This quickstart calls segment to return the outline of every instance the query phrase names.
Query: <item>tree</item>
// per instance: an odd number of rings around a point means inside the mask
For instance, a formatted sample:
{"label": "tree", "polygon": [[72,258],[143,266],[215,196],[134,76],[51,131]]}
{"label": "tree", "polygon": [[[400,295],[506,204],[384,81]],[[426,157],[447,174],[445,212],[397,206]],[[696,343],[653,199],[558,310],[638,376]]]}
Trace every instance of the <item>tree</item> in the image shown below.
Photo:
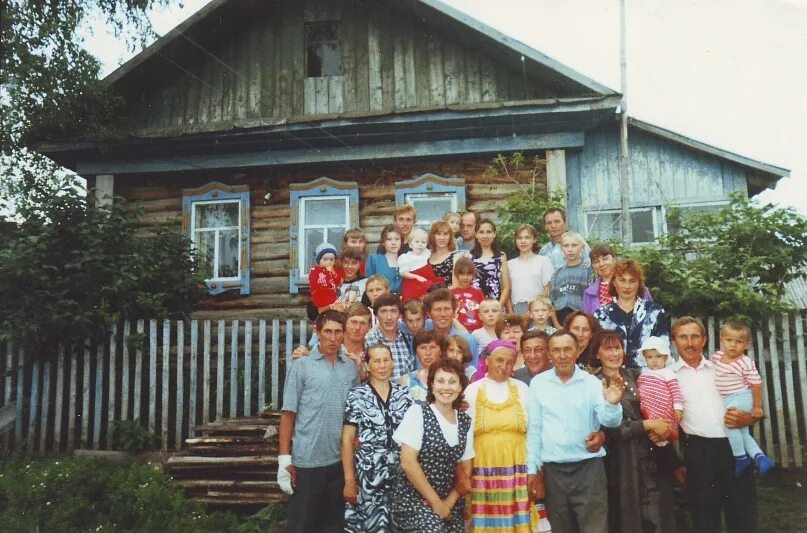
{"label": "tree", "polygon": [[717,212],[687,216],[679,210],[671,210],[671,226],[677,229],[659,239],[660,245],[626,250],[627,254],[636,257],[644,267],[651,292],[673,315],[715,316],[719,318],[740,317],[758,323],[774,314],[789,310],[790,306],[783,298],[786,282],[807,272],[807,220],[791,209],[784,209],[768,204],[760,207],[740,193],[732,197],[729,205]]}

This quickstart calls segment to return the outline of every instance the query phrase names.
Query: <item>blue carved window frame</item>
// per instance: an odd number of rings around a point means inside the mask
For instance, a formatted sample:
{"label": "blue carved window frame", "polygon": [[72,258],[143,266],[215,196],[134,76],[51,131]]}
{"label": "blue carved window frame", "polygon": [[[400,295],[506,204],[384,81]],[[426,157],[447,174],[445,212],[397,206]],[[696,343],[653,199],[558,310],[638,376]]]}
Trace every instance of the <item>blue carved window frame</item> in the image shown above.
{"label": "blue carved window frame", "polygon": [[[460,212],[466,210],[466,191],[464,179],[455,177],[442,177],[432,173],[426,173],[416,178],[395,183],[395,198],[396,208],[406,204],[415,205],[417,198],[440,197],[453,197],[455,201],[455,211]],[[418,217],[418,226],[422,226],[421,217]]]}
{"label": "blue carved window frame", "polygon": [[[302,289],[308,289],[308,271],[301,272],[305,250],[305,227],[304,215],[301,211],[301,207],[306,200],[328,200],[344,198],[347,203],[347,220],[343,222],[338,220],[333,226],[344,226],[345,230],[359,226],[359,191],[357,182],[346,182],[334,180],[326,177],[322,177],[305,183],[293,183],[289,185],[290,193],[290,220],[289,235],[290,249],[289,292],[297,295]],[[338,250],[341,246],[341,242],[331,242]]]}
{"label": "blue carved window frame", "polygon": [[238,277],[205,280],[210,295],[216,295],[229,291],[238,290],[241,295],[250,295],[251,248],[250,229],[250,196],[249,187],[245,185],[230,186],[217,182],[211,182],[201,187],[192,189],[182,189],[182,201],[183,215],[182,219],[183,231],[193,241],[193,231],[192,225],[194,205],[200,203],[231,202],[236,201],[239,206],[239,260]]}

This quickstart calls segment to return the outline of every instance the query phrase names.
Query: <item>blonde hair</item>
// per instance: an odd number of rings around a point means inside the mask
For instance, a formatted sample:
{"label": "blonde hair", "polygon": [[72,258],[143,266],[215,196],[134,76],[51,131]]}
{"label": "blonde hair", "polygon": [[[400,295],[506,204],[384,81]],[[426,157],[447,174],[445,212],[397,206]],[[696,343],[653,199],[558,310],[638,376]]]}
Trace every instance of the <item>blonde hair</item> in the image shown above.
{"label": "blonde hair", "polygon": [[490,305],[494,304],[498,307],[500,311],[502,310],[502,306],[500,301],[496,299],[492,298],[484,298],[480,304],[479,308],[481,311],[481,307],[486,304]]}
{"label": "blonde hair", "polygon": [[412,213],[415,223],[417,219],[416,216],[416,212],[413,206],[408,204],[404,204],[396,208],[393,213],[393,220],[397,220],[400,215],[408,212]]}
{"label": "blonde hair", "polygon": [[553,304],[550,298],[546,296],[539,296],[529,302],[529,306],[528,308],[531,313],[534,306],[540,304],[548,308],[550,312],[554,310]]}
{"label": "blonde hair", "polygon": [[413,228],[408,237],[407,242],[411,244],[413,240],[416,236],[422,236],[428,245],[428,238],[429,234],[424,230],[420,228]]}
{"label": "blonde hair", "polygon": [[571,239],[576,241],[582,246],[584,246],[585,242],[581,235],[579,233],[571,231],[567,231],[562,234],[560,241],[561,243],[567,239]]}
{"label": "blonde hair", "polygon": [[376,282],[381,283],[388,291],[390,287],[388,279],[382,275],[378,274],[374,274],[369,277],[365,283],[365,287],[372,283]]}
{"label": "blonde hair", "polygon": [[450,212],[450,211],[445,213],[442,219],[442,220],[447,222],[453,217],[455,217],[461,220],[461,217],[459,213],[455,212]]}

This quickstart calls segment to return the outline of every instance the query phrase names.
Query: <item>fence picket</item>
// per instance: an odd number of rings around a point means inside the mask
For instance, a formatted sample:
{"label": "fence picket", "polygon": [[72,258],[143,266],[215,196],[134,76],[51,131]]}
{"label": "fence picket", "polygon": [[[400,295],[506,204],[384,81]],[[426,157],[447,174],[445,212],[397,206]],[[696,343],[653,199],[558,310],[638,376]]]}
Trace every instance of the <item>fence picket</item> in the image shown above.
{"label": "fence picket", "polygon": [[68,432],[67,441],[68,450],[74,449],[75,445],[76,419],[77,378],[78,355],[77,354],[78,347],[72,347],[70,357],[70,382],[69,399],[68,422]]}
{"label": "fence picket", "polygon": [[117,325],[112,324],[109,337],[109,369],[107,422],[106,445],[107,449],[111,449],[112,445],[112,440],[111,435],[116,413],[116,395],[117,391],[116,372],[117,360],[116,362],[117,346]]}
{"label": "fence picket", "polygon": [[161,447],[162,451],[167,451],[168,447],[169,420],[170,370],[170,320],[163,320],[162,349],[163,354],[162,363],[161,412],[160,416],[161,422]]}
{"label": "fence picket", "polygon": [[780,465],[785,467],[789,466],[789,453],[786,435],[784,409],[784,404],[782,396],[782,383],[780,375],[778,355],[778,350],[776,340],[776,329],[773,317],[768,320],[768,325],[770,348],[772,373],[774,389],[774,400],[773,404],[776,412],[777,430],[779,439],[780,461]]}
{"label": "fence picket", "polygon": [[104,367],[104,350],[103,341],[99,339],[99,343],[96,349],[96,364],[94,394],[93,431],[92,437],[93,449],[99,449],[100,444],[102,413],[103,389]]}
{"label": "fence picket", "polygon": [[131,324],[128,320],[123,323],[122,344],[121,380],[121,386],[120,419],[124,421],[128,420],[129,410],[129,375],[130,357],[128,344],[128,340],[131,330]]}
{"label": "fence picket", "polygon": [[292,362],[292,355],[294,339],[293,320],[289,319],[285,322],[286,355],[286,368],[289,369]]}
{"label": "fence picket", "polygon": [[308,346],[307,331],[307,326],[306,328],[307,320],[299,320],[299,338],[301,346]]}
{"label": "fence picket", "polygon": [[709,349],[709,355],[713,354],[716,350],[716,346],[715,339],[716,338],[715,331],[715,318],[711,316],[707,318],[708,343]]}
{"label": "fence picket", "polygon": [[50,388],[51,384],[50,378],[51,372],[51,362],[49,361],[44,363],[43,368],[42,400],[39,449],[41,454],[45,454],[47,450],[46,448],[49,423]]}
{"label": "fence picket", "polygon": [[139,420],[142,426],[142,408],[141,404],[142,382],[143,352],[145,345],[144,341],[145,327],[145,321],[141,319],[137,321],[137,328],[138,340],[135,358],[134,394],[133,419]]}
{"label": "fence picket", "polygon": [[210,420],[209,412],[210,404],[210,363],[211,341],[211,321],[206,320],[204,330],[204,341],[203,382],[203,413],[202,424],[207,424]]}
{"label": "fence picket", "polygon": [[149,321],[149,352],[148,365],[149,369],[148,374],[148,428],[150,432],[156,433],[156,411],[157,359],[157,321],[153,319]]}
{"label": "fence picket", "polygon": [[86,449],[89,442],[90,400],[90,378],[91,364],[90,343],[89,339],[84,341],[83,360],[82,389],[81,435],[80,444],[82,449]]}
{"label": "fence picket", "polygon": [[763,387],[763,409],[765,417],[758,425],[762,424],[762,431],[764,435],[765,446],[762,448],[774,453],[775,449],[773,445],[773,433],[770,402],[770,396],[767,374],[767,368],[762,327],[756,331],[757,342],[759,353],[758,365],[757,366],[761,376]]}
{"label": "fence picket", "polygon": [[17,374],[17,380],[16,385],[17,389],[16,404],[15,408],[16,412],[15,437],[15,446],[22,446],[23,431],[24,399],[24,351],[22,347],[18,347]]}
{"label": "fence picket", "polygon": [[[805,339],[801,313],[794,313],[795,323],[795,335],[797,354],[797,363],[798,381],[800,385],[802,409],[807,400],[807,358],[805,355]],[[798,428],[794,428],[794,438],[800,442],[800,457],[803,457],[806,443],[800,439],[800,433]],[[807,416],[807,409],[802,412],[803,415],[801,419],[803,425]],[[807,435],[807,428],[802,428],[803,432],[802,434]]]}
{"label": "fence picket", "polygon": [[231,341],[230,364],[229,418],[235,418],[237,415],[238,391],[238,350],[239,324],[239,320],[233,320],[231,328]]}
{"label": "fence picket", "polygon": [[245,416],[251,416],[251,388],[252,378],[251,374],[252,370],[251,352],[252,334],[252,320],[246,320],[245,323],[244,348],[244,390],[243,397],[244,401],[243,414]]}
{"label": "fence picket", "polygon": [[797,433],[798,426],[795,399],[795,391],[793,379],[793,359],[791,349],[789,320],[787,315],[783,313],[782,318],[783,357],[784,367],[785,394],[789,421],[789,427],[791,431],[791,436],[787,442],[792,443],[793,459],[796,467],[802,467],[802,452]]}
{"label": "fence picket", "polygon": [[198,333],[198,321],[194,319],[191,323],[191,347],[190,356],[189,381],[188,428],[188,435],[190,439],[195,436],[196,411],[197,393],[197,371]]}
{"label": "fence picket", "polygon": [[265,405],[266,367],[266,363],[265,359],[266,353],[266,321],[262,318],[259,322],[259,336],[258,359],[258,405],[259,409],[263,409]]}
{"label": "fence picket", "polygon": [[182,437],[183,433],[184,399],[184,324],[182,320],[178,320],[176,324],[177,330],[176,351],[177,349],[176,360],[176,390],[175,433],[175,438],[174,449],[180,450],[183,443]]}
{"label": "fence picket", "polygon": [[[12,396],[13,386],[12,376],[13,370],[13,360],[14,346],[11,341],[7,341],[6,344],[5,368],[4,373],[5,377],[4,382],[4,406],[10,404]],[[5,449],[11,449],[11,432],[9,431],[4,437],[4,445]]]}
{"label": "fence picket", "polygon": [[217,365],[216,388],[216,421],[220,420],[223,416],[224,398],[225,345],[225,320],[219,320],[217,333],[218,337]]}
{"label": "fence picket", "polygon": [[26,448],[31,453],[35,448],[37,432],[39,403],[39,380],[40,362],[35,360],[32,366],[31,387],[31,402],[29,408],[29,412],[28,429],[26,441]]}
{"label": "fence picket", "polygon": [[271,380],[272,386],[271,390],[272,408],[275,409],[280,409],[279,400],[279,361],[280,357],[279,342],[279,331],[280,327],[278,319],[273,319],[272,324],[272,358],[271,363],[272,367],[271,372]]}
{"label": "fence picket", "polygon": [[53,446],[52,451],[57,452],[61,451],[62,437],[61,429],[62,425],[62,416],[63,402],[64,380],[65,346],[59,346],[57,357],[56,387],[54,406]]}

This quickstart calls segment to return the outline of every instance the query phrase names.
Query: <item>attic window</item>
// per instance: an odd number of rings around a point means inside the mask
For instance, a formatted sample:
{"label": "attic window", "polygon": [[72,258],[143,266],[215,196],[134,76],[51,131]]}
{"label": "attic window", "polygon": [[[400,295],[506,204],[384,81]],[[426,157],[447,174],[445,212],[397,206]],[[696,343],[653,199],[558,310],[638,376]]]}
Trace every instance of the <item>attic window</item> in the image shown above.
{"label": "attic window", "polygon": [[305,24],[307,56],[307,77],[324,77],[341,76],[341,44],[339,40],[339,21],[326,21],[324,22],[311,22]]}

